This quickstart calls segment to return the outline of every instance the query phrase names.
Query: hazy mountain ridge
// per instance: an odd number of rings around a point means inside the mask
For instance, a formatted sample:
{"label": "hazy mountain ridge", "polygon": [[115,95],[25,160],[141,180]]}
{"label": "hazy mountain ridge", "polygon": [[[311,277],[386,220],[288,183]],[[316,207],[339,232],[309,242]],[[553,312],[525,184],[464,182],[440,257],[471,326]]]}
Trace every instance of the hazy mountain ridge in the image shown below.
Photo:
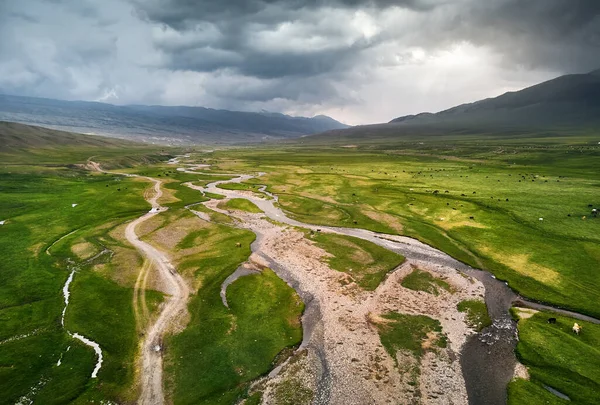
{"label": "hazy mountain ridge", "polygon": [[38,149],[59,148],[67,146],[75,146],[107,148],[139,146],[141,145],[124,140],[113,139],[105,137],[79,134],[61,131],[11,122],[0,121],[0,152],[5,152],[28,149]]}
{"label": "hazy mountain ridge", "polygon": [[258,113],[211,109],[202,107],[129,105],[121,106],[97,102],[69,101],[17,96],[0,95],[0,119],[5,120],[83,133],[90,133],[136,139],[197,143],[233,143],[256,142],[267,139],[282,139],[298,137],[334,129],[348,128],[330,117],[318,116],[312,118],[296,117],[275,113]]}

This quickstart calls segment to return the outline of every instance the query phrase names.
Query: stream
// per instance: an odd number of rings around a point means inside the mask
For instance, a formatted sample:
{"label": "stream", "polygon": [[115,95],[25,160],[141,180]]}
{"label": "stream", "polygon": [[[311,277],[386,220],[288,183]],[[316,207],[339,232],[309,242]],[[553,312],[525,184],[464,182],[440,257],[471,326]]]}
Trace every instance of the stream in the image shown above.
{"label": "stream", "polygon": [[[90,378],[96,378],[99,371],[102,365],[103,361],[103,356],[102,351],[99,344],[77,333],[71,332],[65,329],[70,336],[80,341],[86,345],[92,348],[95,352],[97,357],[97,361]],[[70,285],[73,280],[75,274],[75,270],[72,270],[63,287],[63,294],[65,305],[62,312],[61,321],[61,325],[65,328],[64,320],[67,308],[69,303],[70,293]],[[60,359],[57,364],[59,366],[62,364]]]}
{"label": "stream", "polygon": [[[529,301],[518,295],[504,282],[495,278],[492,274],[469,266],[434,248],[415,239],[403,236],[376,233],[365,229],[322,226],[304,223],[291,218],[275,205],[278,200],[277,196],[267,191],[265,185],[258,190],[270,198],[266,199],[236,191],[217,188],[219,184],[238,183],[256,177],[252,175],[242,175],[233,179],[213,182],[202,188],[197,186],[193,188],[233,198],[242,198],[250,201],[259,207],[268,218],[291,226],[300,227],[318,232],[322,230],[334,233],[355,237],[369,241],[411,259],[454,268],[463,273],[480,281],[485,286],[485,298],[492,325],[469,337],[461,350],[460,361],[470,405],[504,405],[507,401],[507,385],[513,376],[516,363],[515,348],[518,340],[516,323],[512,318],[508,310],[517,301],[520,305],[540,310],[549,310],[579,319],[600,323],[597,319],[576,313]],[[312,308],[306,300],[311,300],[302,291],[298,292],[307,305],[307,312],[303,318],[303,325],[307,336],[302,345],[309,341],[318,321],[318,308]],[[327,364],[322,364],[324,368],[320,389],[326,404],[327,380]],[[271,266],[278,266],[273,259],[263,255],[252,245],[252,252],[262,256]],[[286,282],[285,270],[278,272]]]}

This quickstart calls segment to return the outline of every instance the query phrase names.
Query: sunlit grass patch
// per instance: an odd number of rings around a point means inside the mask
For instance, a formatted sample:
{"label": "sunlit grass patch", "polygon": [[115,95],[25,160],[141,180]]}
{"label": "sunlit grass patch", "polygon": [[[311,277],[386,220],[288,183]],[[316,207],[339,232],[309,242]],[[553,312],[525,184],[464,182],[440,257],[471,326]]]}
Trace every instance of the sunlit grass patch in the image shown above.
{"label": "sunlit grass patch", "polygon": [[263,211],[250,201],[240,198],[236,198],[224,201],[223,201],[218,204],[217,207],[223,209],[236,210],[243,211],[251,213],[262,213]]}
{"label": "sunlit grass patch", "polygon": [[357,284],[366,290],[374,291],[385,278],[388,273],[396,268],[405,261],[405,257],[390,251],[371,242],[348,236],[329,233],[313,232],[307,232],[306,237],[313,241],[332,256],[325,259],[330,266],[334,269],[345,273],[351,276]]}
{"label": "sunlit grass patch", "polygon": [[453,292],[452,286],[445,281],[430,274],[429,272],[414,268],[412,272],[405,276],[400,284],[406,288],[417,291],[424,291],[438,296],[442,290],[451,293]]}
{"label": "sunlit grass patch", "polygon": [[[267,269],[260,273],[240,278],[228,287],[227,298],[230,309],[224,307],[219,296],[219,290],[221,283],[231,270],[224,268],[213,274],[215,278],[207,278],[190,305],[192,320],[184,332],[169,339],[171,349],[166,367],[167,371],[173,376],[170,385],[175,403],[190,404],[232,404],[243,395],[249,382],[268,371],[278,353],[287,347],[298,345],[302,338],[300,319],[303,310],[302,301],[291,288],[271,271]],[[211,370],[205,373],[198,373],[198,370]]]}

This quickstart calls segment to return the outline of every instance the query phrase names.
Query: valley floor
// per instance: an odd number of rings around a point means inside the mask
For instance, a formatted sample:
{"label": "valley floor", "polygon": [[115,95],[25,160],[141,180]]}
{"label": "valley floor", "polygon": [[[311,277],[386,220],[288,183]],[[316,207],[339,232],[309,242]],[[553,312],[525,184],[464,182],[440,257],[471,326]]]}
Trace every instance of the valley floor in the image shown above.
{"label": "valley floor", "polygon": [[[558,167],[535,161],[535,156],[551,157],[560,151],[523,151],[517,145],[510,164],[486,151],[443,151],[440,159],[418,152],[243,150],[185,154],[166,163],[111,169],[95,158],[76,168],[3,166],[1,206],[6,214],[0,232],[5,249],[0,300],[0,388],[6,393],[0,403],[30,403],[257,404],[512,403],[592,403],[600,390],[600,365],[595,354],[600,346],[597,302],[600,282],[593,269],[600,263],[595,218],[585,214],[598,184],[593,175],[568,158]],[[95,376],[96,352],[72,339],[67,331],[80,334],[98,345],[105,359]],[[70,293],[62,328],[63,288],[66,280]],[[570,331],[575,320],[583,327],[580,336]],[[42,208],[35,204],[45,195],[53,195]],[[510,309],[514,303],[536,309]],[[558,316],[552,306],[566,307]],[[25,250],[35,259],[21,257]]]}

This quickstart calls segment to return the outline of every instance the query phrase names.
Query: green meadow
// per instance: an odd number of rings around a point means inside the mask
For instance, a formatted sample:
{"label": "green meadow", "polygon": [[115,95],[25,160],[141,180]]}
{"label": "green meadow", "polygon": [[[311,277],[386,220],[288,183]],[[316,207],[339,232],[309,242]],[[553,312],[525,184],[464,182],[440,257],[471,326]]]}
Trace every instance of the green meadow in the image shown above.
{"label": "green meadow", "polygon": [[[250,245],[255,239],[254,233],[229,226],[229,217],[210,210],[198,203],[189,209],[209,214],[211,222],[204,221],[185,209],[186,205],[205,200],[199,191],[180,187],[180,181],[189,181],[187,177],[178,177],[176,181],[166,183],[167,188],[176,192],[162,197],[169,210],[148,220],[138,229],[142,239],[167,252],[180,273],[195,290],[188,304],[189,317],[183,329],[165,339],[165,386],[169,397],[177,404],[231,404],[247,395],[249,383],[269,371],[279,354],[300,343],[302,336],[300,319],[304,306],[296,292],[268,269],[240,278],[227,288],[227,306],[223,304],[220,294],[222,284],[250,255]],[[257,207],[248,201],[233,199],[227,209],[249,210]]]}
{"label": "green meadow", "polygon": [[[410,378],[408,383],[414,386],[418,386],[418,378],[420,374],[420,358],[428,351],[434,351],[440,348],[445,348],[447,344],[447,337],[443,334],[441,325],[439,321],[423,315],[415,315],[403,314],[395,312],[389,312],[381,316],[381,319],[376,320],[375,325],[378,331],[381,343],[389,354],[392,357],[403,374],[407,374]],[[398,353],[413,356],[417,362],[407,362],[404,364],[398,362]]]}
{"label": "green meadow", "polygon": [[[241,173],[267,172],[259,181],[279,197],[279,205],[291,217],[311,224],[364,228],[379,232],[410,236],[437,248],[465,263],[491,272],[525,297],[600,318],[600,276],[600,218],[591,214],[593,208],[600,208],[600,145],[593,135],[566,137],[547,137],[542,134],[525,134],[520,137],[488,137],[483,141],[475,136],[458,140],[454,137],[403,141],[390,138],[380,144],[367,144],[312,147],[294,145],[271,148],[220,151],[210,154],[216,165]],[[599,344],[595,342],[597,325],[583,323],[586,336],[576,337],[570,331],[573,319],[558,317],[562,330],[555,330],[542,319],[543,314],[519,322],[518,357],[530,369],[531,380],[516,380],[508,386],[510,404],[543,403],[556,404],[565,402],[545,389],[545,384],[567,394],[577,403],[594,403],[598,391],[596,361]],[[461,302],[458,308],[474,328],[480,329],[491,323],[484,302]],[[383,329],[382,341],[389,351],[394,347],[409,348],[416,335],[405,336],[388,323]],[[439,293],[445,285],[416,272],[405,280],[409,288]],[[397,319],[408,330],[424,330],[419,320]],[[348,260],[348,254],[330,249],[334,255],[330,265]],[[354,268],[345,262],[341,268]]]}
{"label": "green meadow", "polygon": [[439,278],[432,276],[429,272],[414,268],[413,271],[402,279],[401,285],[406,288],[417,291],[422,291],[438,296],[443,290],[452,294],[452,287],[445,281]]}
{"label": "green meadow", "polygon": [[234,198],[229,200],[218,203],[218,208],[229,210],[236,210],[243,211],[251,213],[262,213],[262,210],[255,205],[255,204],[248,200],[240,198]]}
{"label": "green meadow", "polygon": [[364,228],[380,232],[411,236],[440,249],[466,263],[490,271],[526,297],[592,315],[600,316],[598,305],[600,282],[596,270],[600,262],[600,218],[591,217],[591,208],[600,206],[599,194],[600,146],[589,138],[532,138],[525,139],[476,141],[432,141],[396,143],[388,146],[331,147],[316,148],[292,146],[269,149],[250,149],[213,152],[210,157],[218,161],[217,166],[240,172],[265,171],[259,181],[279,196],[279,204],[293,218],[315,224]]}
{"label": "green meadow", "polygon": [[[129,178],[90,172],[72,164],[81,162],[79,154],[63,155],[64,151],[58,157],[47,154],[45,161],[62,161],[62,163],[17,164],[7,163],[0,165],[0,211],[5,224],[0,227],[2,254],[0,277],[0,389],[3,394],[0,403],[14,403],[23,397],[39,403],[55,404],[75,401],[108,400],[130,400],[136,396],[131,390],[134,376],[134,358],[138,340],[131,305],[132,289],[94,272],[92,266],[109,260],[109,255],[100,256],[94,263],[87,263],[70,250],[75,240],[86,241],[99,252],[103,247],[94,242],[117,224],[138,216],[149,209],[142,196],[147,184]],[[99,343],[106,359],[96,380],[89,378],[97,360],[93,350],[68,336],[59,322],[64,304],[62,289],[71,267],[77,269],[71,288],[71,298],[64,324],[69,331],[77,332]],[[126,154],[133,151],[122,151],[115,161],[127,160]],[[143,154],[130,159],[143,162]]]}
{"label": "green meadow", "polygon": [[[543,386],[549,386],[568,396],[574,404],[597,404],[600,388],[600,325],[582,321],[577,321],[583,328],[578,336],[572,330],[574,319],[546,312],[539,312],[531,317],[519,319],[518,326],[520,339],[517,348],[517,356],[522,363],[527,366],[530,376],[529,380],[517,379],[509,384],[509,404],[514,405],[533,403],[552,403],[560,404],[568,402],[549,393]],[[551,317],[557,318],[556,323],[550,324],[547,320]]]}

